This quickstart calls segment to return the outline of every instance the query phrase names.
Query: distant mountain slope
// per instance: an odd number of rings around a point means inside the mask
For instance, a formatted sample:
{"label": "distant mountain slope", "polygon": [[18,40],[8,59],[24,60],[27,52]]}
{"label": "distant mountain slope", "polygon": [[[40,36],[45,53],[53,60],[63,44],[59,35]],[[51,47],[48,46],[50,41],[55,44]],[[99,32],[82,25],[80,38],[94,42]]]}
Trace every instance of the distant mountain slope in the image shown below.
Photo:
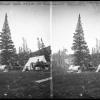
{"label": "distant mountain slope", "polygon": [[50,58],[51,50],[51,46],[46,47],[44,48],[31,53],[31,57],[40,56],[40,55],[44,55],[46,60],[49,62],[50,62]]}

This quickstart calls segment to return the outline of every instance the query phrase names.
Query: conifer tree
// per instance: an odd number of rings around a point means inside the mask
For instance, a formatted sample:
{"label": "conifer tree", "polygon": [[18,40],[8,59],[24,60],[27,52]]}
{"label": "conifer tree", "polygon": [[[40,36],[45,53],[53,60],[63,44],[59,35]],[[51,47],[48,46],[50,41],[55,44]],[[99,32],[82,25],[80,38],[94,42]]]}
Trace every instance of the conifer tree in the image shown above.
{"label": "conifer tree", "polygon": [[27,40],[26,42],[25,38],[22,38],[22,40],[23,42],[21,47],[19,47],[18,60],[18,61],[21,66],[24,66],[28,60],[30,56],[31,51],[28,47],[27,44]]}
{"label": "conifer tree", "polygon": [[5,16],[5,21],[4,22],[2,31],[0,36],[1,40],[0,38],[1,42],[0,42],[1,56],[1,64],[5,64],[8,65],[13,63],[14,58],[16,54],[16,50],[14,46],[13,42],[11,38],[11,34],[10,29],[8,23],[7,16],[7,12]]}
{"label": "conifer tree", "polygon": [[42,37],[41,39],[41,49],[45,47],[44,43],[43,42]]}
{"label": "conifer tree", "polygon": [[41,49],[41,44],[39,38],[37,38],[37,43],[38,41],[37,45],[39,50]]}
{"label": "conifer tree", "polygon": [[74,64],[77,65],[82,66],[84,63],[86,70],[87,68],[87,67],[90,61],[90,56],[88,47],[86,42],[84,36],[83,28],[82,27],[80,13],[79,16],[76,29],[73,37],[74,38],[73,43],[72,50],[74,50],[74,55],[75,59],[74,60]]}

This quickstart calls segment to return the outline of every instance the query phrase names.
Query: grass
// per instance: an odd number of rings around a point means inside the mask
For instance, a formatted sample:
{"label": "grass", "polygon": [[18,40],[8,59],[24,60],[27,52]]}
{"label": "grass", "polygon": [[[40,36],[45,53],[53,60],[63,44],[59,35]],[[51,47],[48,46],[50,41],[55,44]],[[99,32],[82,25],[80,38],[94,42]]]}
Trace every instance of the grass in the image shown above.
{"label": "grass", "polygon": [[53,72],[53,88],[54,98],[89,98],[87,99],[96,98],[100,98],[100,73],[90,72],[85,72],[81,73],[64,73],[54,74]]}
{"label": "grass", "polygon": [[42,79],[49,77],[50,75],[50,73],[48,72],[9,72],[3,73],[5,72],[0,72],[0,98],[50,98],[50,81],[47,81],[39,84],[34,81]]}

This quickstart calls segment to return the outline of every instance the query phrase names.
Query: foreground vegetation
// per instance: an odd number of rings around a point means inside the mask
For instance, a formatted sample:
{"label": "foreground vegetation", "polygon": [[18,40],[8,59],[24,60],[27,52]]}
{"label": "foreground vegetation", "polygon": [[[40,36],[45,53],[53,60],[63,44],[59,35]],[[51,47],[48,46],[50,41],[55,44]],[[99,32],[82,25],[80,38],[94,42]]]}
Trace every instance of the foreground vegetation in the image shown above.
{"label": "foreground vegetation", "polygon": [[50,81],[48,81],[41,83],[37,83],[34,81],[46,78],[50,76],[50,73],[48,72],[22,72],[24,73],[20,72],[12,71],[13,72],[9,72],[3,73],[5,72],[0,72],[0,98],[50,98]]}
{"label": "foreground vegetation", "polygon": [[99,73],[91,72],[84,72],[80,73],[64,73],[54,74],[53,72],[53,88],[54,98],[89,98],[87,99],[96,98],[100,98],[100,73],[98,72]]}

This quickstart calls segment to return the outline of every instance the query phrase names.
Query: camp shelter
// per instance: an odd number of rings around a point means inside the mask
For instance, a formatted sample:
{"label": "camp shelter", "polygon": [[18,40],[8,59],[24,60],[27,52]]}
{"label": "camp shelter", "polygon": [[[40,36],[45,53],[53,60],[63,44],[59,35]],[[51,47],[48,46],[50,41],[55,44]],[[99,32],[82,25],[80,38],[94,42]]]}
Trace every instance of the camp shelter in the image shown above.
{"label": "camp shelter", "polygon": [[42,61],[46,63],[47,62],[44,56],[37,56],[33,57],[29,58],[29,59],[25,65],[23,69],[24,72],[27,68],[29,70],[33,69],[31,65],[32,62],[34,66],[38,60],[41,61]]}

